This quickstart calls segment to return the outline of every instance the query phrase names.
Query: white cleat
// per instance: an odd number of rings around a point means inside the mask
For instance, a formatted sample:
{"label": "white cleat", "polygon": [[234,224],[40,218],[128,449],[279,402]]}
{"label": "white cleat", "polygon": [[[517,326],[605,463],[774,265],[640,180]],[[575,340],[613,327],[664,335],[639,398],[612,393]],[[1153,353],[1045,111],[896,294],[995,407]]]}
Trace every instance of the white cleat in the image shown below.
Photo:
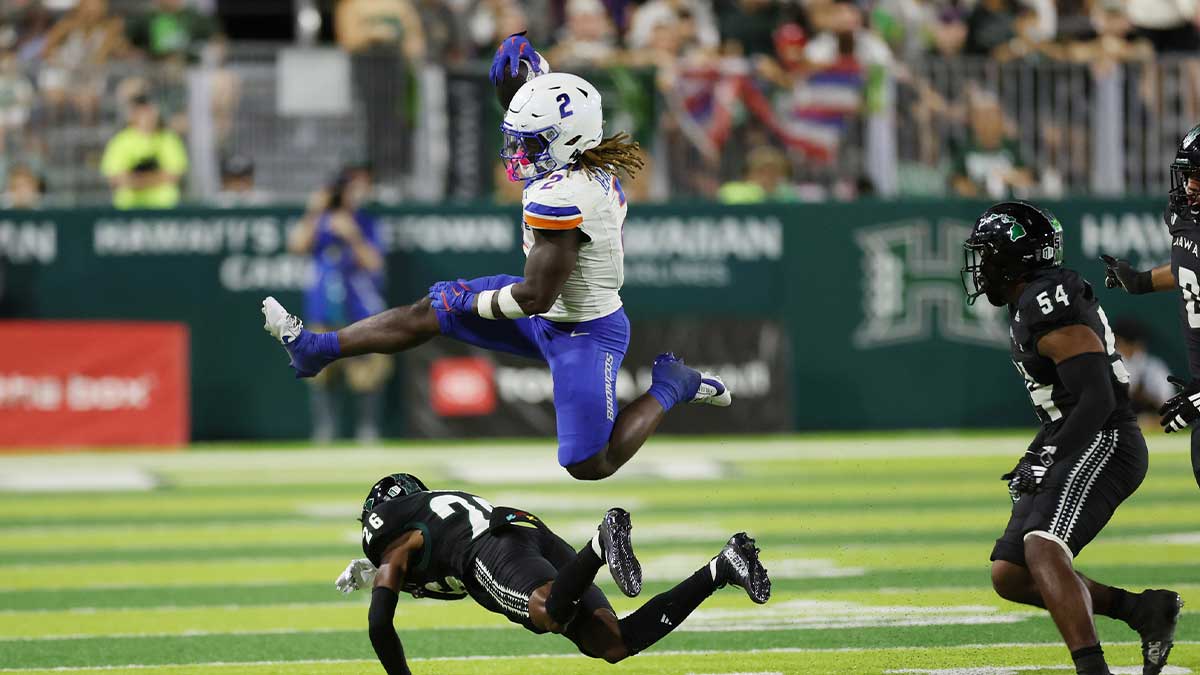
{"label": "white cleat", "polygon": [[719,376],[706,372],[701,372],[701,385],[690,403],[699,403],[722,407],[727,407],[731,405],[732,401],[731,393]]}
{"label": "white cleat", "polygon": [[267,296],[262,303],[262,312],[265,318],[264,329],[283,344],[287,345],[296,339],[303,330],[303,322],[297,317],[288,313],[284,307],[272,296]]}

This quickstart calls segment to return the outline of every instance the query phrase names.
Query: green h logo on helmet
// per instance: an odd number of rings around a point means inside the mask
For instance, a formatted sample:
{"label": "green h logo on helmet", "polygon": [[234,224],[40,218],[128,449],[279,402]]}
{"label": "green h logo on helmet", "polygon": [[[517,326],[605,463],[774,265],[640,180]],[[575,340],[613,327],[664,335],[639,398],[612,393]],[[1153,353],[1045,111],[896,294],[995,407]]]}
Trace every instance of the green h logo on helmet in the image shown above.
{"label": "green h logo on helmet", "polygon": [[1010,239],[1014,242],[1026,236],[1026,230],[1018,223],[1014,222],[1010,228],[1009,233]]}

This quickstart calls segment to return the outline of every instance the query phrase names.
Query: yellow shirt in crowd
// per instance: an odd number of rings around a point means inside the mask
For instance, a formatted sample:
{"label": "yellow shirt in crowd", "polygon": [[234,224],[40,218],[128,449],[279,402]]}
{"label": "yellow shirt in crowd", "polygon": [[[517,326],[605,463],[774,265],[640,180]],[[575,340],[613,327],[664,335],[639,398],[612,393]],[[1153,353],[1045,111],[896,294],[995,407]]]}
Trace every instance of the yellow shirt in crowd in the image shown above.
{"label": "yellow shirt in crowd", "polygon": [[[150,134],[128,126],[111,139],[105,149],[101,162],[101,172],[108,178],[131,171],[135,167],[153,160],[159,170],[181,177],[187,171],[188,161],[186,150],[179,136],[170,130],[160,130]],[[172,182],[146,188],[119,187],[114,190],[113,203],[116,208],[123,209],[148,208],[172,208],[180,202],[180,191],[177,184]]]}

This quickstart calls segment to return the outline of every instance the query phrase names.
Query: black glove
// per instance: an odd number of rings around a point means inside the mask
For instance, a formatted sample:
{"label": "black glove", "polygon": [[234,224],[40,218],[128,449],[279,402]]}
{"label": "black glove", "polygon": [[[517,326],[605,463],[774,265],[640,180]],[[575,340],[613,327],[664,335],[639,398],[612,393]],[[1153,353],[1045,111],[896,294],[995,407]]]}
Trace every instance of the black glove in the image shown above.
{"label": "black glove", "polygon": [[1100,257],[1106,266],[1105,287],[1112,289],[1120,287],[1132,294],[1145,294],[1153,291],[1153,284],[1151,271],[1136,271],[1128,261],[1117,259],[1111,256],[1102,254]]}
{"label": "black glove", "polygon": [[1036,446],[1029,448],[1011,472],[1002,475],[1001,479],[1009,482],[1009,492],[1013,503],[1019,501],[1022,495],[1035,493],[1040,485],[1047,471],[1053,464],[1056,448],[1052,446]]}
{"label": "black glove", "polygon": [[1179,393],[1164,403],[1158,412],[1163,418],[1159,421],[1166,433],[1179,431],[1193,424],[1200,416],[1200,382],[1193,380],[1189,384],[1174,376],[1169,376],[1168,381],[1180,389]]}

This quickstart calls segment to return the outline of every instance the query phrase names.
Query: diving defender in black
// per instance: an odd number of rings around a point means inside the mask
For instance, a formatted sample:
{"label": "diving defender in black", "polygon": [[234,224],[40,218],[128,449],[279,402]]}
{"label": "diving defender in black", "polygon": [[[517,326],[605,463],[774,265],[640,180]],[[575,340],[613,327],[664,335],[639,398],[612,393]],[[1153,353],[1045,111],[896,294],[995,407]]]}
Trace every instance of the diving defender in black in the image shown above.
{"label": "diving defender in black", "polygon": [[1043,427],[1012,471],[1005,475],[1013,505],[1010,521],[991,554],[993,587],[1007,600],[1049,609],[1081,675],[1109,675],[1091,612],[1125,621],[1142,636],[1144,674],[1153,675],[1162,671],[1170,651],[1180,604],[1179,595],[1169,591],[1146,591],[1137,595],[1093,581],[1073,570],[1074,557],[1099,533],[1119,505],[1139,487],[1147,470],[1147,450],[1128,401],[1128,374],[1115,346],[1115,338],[1089,284],[1073,271],[1062,268],[1063,227],[1051,213],[1025,202],[1005,202],[989,208],[977,221],[965,245],[963,280],[969,303],[982,296],[1010,313],[1011,357],[1022,377]]}
{"label": "diving defender in black", "polygon": [[428,490],[418,478],[409,474],[393,474],[378,481],[371,489],[362,510],[364,560],[353,560],[336,585],[346,593],[374,581],[369,617],[370,639],[388,675],[408,675],[410,671],[393,624],[399,591],[421,598],[452,600],[467,597],[535,633],[562,633],[585,655],[615,663],[644,650],[671,632],[706,598],[725,584],[740,586],[755,603],[764,604],[770,597],[770,582],[753,540],[744,533],[735,534],[712,560],[669,591],[658,595],[628,616],[618,620],[609,602],[593,581],[600,568],[606,565],[620,589],[631,597],[641,592],[641,568],[632,550],[630,515],[621,509],[610,509],[591,540],[576,552],[532,514],[515,509],[494,507],[482,498],[465,492]]}

